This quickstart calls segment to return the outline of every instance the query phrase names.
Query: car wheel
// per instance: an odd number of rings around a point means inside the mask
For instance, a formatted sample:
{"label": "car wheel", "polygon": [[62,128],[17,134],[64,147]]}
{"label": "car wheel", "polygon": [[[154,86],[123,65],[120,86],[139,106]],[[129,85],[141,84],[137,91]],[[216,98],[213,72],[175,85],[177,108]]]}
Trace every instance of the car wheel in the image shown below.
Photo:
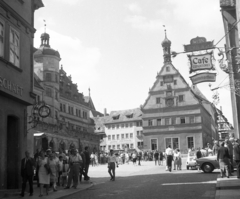
{"label": "car wheel", "polygon": [[214,169],[213,165],[210,163],[205,163],[202,165],[202,169],[204,173],[211,173]]}
{"label": "car wheel", "polygon": [[189,170],[189,166],[186,166],[187,170]]}

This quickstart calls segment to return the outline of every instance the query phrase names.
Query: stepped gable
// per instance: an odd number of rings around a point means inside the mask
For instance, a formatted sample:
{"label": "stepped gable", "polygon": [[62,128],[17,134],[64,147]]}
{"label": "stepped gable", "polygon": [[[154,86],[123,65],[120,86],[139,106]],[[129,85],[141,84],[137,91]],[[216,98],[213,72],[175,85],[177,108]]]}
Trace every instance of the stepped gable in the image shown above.
{"label": "stepped gable", "polygon": [[112,112],[108,115],[110,116],[106,116],[105,123],[113,123],[126,122],[140,120],[142,116],[142,112],[141,112],[140,108],[136,108],[136,109],[123,110],[117,111],[110,111]]}
{"label": "stepped gable", "polygon": [[67,73],[63,70],[62,66],[61,69],[59,71],[60,90],[60,96],[71,100],[86,106],[89,106],[87,102],[86,103],[84,97],[83,93],[79,93],[77,84],[74,84],[72,81],[71,75],[69,76],[67,76]]}

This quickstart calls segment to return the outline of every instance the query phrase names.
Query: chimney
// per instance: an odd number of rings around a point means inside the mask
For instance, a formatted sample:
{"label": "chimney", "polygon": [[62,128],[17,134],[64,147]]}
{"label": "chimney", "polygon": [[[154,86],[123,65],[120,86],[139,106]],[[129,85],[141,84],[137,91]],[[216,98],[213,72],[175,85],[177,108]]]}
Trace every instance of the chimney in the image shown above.
{"label": "chimney", "polygon": [[104,116],[108,115],[107,114],[107,110],[108,109],[104,108]]}

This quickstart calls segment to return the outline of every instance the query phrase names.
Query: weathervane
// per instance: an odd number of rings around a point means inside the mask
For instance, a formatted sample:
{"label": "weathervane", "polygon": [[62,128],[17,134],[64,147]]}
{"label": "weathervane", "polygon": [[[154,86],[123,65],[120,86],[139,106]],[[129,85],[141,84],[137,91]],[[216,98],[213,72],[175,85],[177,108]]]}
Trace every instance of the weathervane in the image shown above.
{"label": "weathervane", "polygon": [[44,18],[43,22],[44,20],[44,31],[46,34],[46,20]]}

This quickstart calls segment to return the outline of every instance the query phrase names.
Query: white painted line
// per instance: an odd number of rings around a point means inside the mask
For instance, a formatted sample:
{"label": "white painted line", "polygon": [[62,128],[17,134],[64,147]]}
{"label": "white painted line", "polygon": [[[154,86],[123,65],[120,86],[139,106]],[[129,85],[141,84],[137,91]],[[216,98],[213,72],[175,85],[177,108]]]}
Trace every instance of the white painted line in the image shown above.
{"label": "white painted line", "polygon": [[216,181],[207,181],[205,182],[191,182],[177,183],[166,183],[162,184],[163,186],[174,185],[181,185],[196,184],[214,184],[215,183],[216,185]]}

